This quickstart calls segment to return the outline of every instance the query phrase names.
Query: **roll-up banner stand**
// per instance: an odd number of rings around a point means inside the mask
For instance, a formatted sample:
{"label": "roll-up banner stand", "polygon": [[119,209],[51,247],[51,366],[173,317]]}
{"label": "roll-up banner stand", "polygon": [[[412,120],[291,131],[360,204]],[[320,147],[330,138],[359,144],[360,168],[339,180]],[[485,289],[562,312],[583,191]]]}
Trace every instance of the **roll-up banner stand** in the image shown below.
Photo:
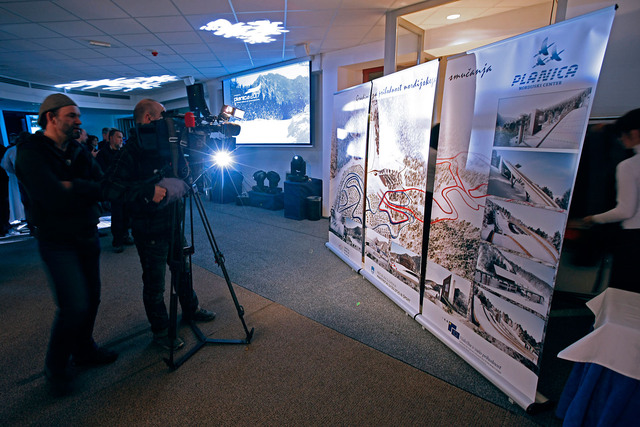
{"label": "roll-up banner stand", "polygon": [[363,266],[364,234],[365,178],[365,164],[371,90],[372,84],[369,82],[335,93],[333,103],[333,121],[330,170],[330,199],[331,204],[328,248],[359,273]]}
{"label": "roll-up banner stand", "polygon": [[423,247],[423,235],[425,216],[429,146],[439,61],[435,60],[374,80],[371,98],[368,148],[367,155],[365,223],[365,264],[361,274],[393,300],[411,316],[415,316],[420,310],[420,275]]}
{"label": "roll-up banner stand", "polygon": [[567,217],[581,150],[598,78],[615,12],[614,6],[471,51],[448,61],[445,76],[441,122],[422,309],[416,320],[433,333],[522,407],[526,409],[535,402],[542,350]]}

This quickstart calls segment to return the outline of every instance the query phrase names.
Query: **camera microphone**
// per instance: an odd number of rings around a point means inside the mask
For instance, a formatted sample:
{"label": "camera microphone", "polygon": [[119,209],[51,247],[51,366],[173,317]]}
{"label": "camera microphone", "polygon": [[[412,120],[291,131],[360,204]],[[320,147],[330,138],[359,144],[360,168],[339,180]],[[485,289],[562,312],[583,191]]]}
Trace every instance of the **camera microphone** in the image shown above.
{"label": "camera microphone", "polygon": [[195,117],[193,112],[187,112],[186,114],[185,112],[184,119],[185,127],[190,128],[194,128],[195,126]]}

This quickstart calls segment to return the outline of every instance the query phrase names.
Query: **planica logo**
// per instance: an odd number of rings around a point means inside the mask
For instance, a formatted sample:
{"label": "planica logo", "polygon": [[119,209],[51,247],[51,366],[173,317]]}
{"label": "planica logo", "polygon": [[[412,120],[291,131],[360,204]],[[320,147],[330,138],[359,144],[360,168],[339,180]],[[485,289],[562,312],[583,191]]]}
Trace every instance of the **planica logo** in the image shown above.
{"label": "planica logo", "polygon": [[460,338],[460,333],[455,329],[457,328],[456,325],[451,322],[448,322],[448,329],[455,338],[458,339]]}
{"label": "planica logo", "polygon": [[[573,77],[575,76],[579,68],[577,64],[571,65],[559,66],[533,71],[529,73],[518,74],[514,76],[511,86],[519,85],[521,89],[526,89],[538,87],[553,86],[562,84],[561,80]],[[559,64],[562,60],[561,54],[566,50],[558,50],[555,42],[548,43],[548,36],[542,42],[537,52],[533,56],[534,62],[532,69]]]}

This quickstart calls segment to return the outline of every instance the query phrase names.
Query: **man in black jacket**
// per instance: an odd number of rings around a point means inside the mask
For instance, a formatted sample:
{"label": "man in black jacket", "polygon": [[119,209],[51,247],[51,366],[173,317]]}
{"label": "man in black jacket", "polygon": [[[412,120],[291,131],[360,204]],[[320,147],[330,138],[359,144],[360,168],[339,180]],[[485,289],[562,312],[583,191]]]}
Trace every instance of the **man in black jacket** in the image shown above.
{"label": "man in black jacket", "polygon": [[100,280],[99,265],[100,245],[97,233],[99,214],[98,201],[100,193],[101,170],[91,155],[75,140],[80,134],[80,112],[74,101],[62,94],[54,94],[47,97],[40,107],[38,124],[45,132],[39,132],[17,146],[16,174],[24,189],[27,220],[38,241],[39,252],[49,274],[52,291],[57,308],[45,362],[45,373],[54,394],[65,394],[71,391],[71,377],[68,367],[71,358],[76,365],[85,364],[96,365],[110,363],[116,360],[118,354],[103,347],[98,347],[92,337],[95,320],[100,300]]}
{"label": "man in black jacket", "polygon": [[[123,252],[125,245],[134,245],[133,239],[129,235],[130,223],[127,204],[118,200],[114,200],[110,202],[111,221],[112,245],[114,252],[119,253]],[[108,169],[114,164],[120,152],[123,142],[123,135],[120,130],[113,128],[108,131],[108,145],[99,151],[95,158],[104,173],[107,173]]]}
{"label": "man in black jacket", "polygon": [[[127,202],[131,209],[133,236],[143,269],[143,301],[155,342],[168,349],[178,349],[185,344],[178,336],[173,342],[167,335],[170,321],[164,300],[166,265],[170,259],[178,257],[181,253],[170,253],[172,241],[176,243],[173,248],[178,251],[182,248],[184,237],[181,232],[181,228],[172,214],[176,203],[183,203],[182,198],[189,189],[186,183],[172,172],[171,160],[158,150],[145,148],[138,137],[138,127],[130,132],[130,136],[115,163],[109,170],[105,179],[103,189],[106,199]],[[180,274],[181,280],[177,290],[182,312],[183,321],[212,321],[215,317],[215,313],[199,307],[197,296],[193,290],[187,273],[189,270],[186,257],[182,258],[180,267],[174,267],[171,274]],[[147,125],[162,118],[164,107],[159,103],[150,99],[144,99],[137,104],[134,110],[134,119],[137,125]]]}

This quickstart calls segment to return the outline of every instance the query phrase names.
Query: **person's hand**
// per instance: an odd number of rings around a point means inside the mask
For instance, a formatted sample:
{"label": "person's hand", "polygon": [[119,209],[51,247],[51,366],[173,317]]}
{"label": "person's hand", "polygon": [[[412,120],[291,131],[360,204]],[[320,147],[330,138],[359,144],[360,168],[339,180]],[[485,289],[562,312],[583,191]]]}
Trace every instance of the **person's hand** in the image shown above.
{"label": "person's hand", "polygon": [[157,185],[161,187],[166,189],[166,196],[160,205],[161,207],[172,203],[182,198],[189,191],[189,187],[183,180],[176,178],[163,178]]}
{"label": "person's hand", "polygon": [[160,186],[156,185],[155,186],[154,191],[154,195],[152,200],[153,202],[158,204],[165,198],[167,191],[166,189]]}

